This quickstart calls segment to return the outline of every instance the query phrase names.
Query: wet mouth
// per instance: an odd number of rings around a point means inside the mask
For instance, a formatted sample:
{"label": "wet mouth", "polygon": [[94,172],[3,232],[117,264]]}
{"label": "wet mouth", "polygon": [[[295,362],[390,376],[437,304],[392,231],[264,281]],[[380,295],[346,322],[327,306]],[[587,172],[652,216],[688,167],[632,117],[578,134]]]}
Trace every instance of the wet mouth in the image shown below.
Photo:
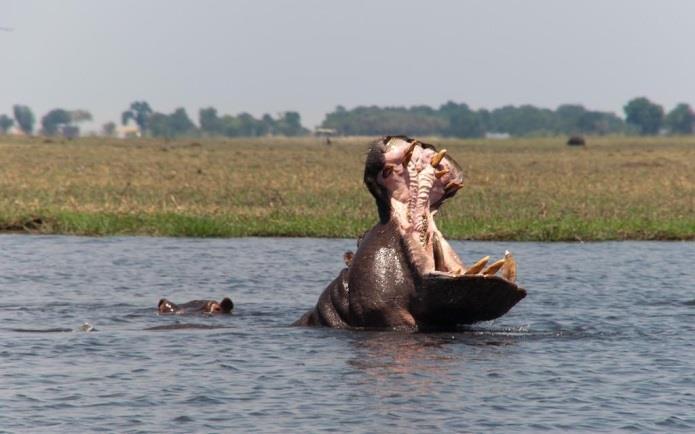
{"label": "wet mouth", "polygon": [[453,196],[463,185],[463,171],[456,161],[444,150],[437,151],[433,146],[403,137],[395,137],[387,139],[384,150],[384,167],[376,179],[389,193],[391,219],[397,224],[415,268],[421,276],[439,274],[448,276],[473,275],[493,276],[498,273],[506,280],[513,283],[516,278],[516,265],[511,254],[507,251],[502,258],[488,265],[490,257],[484,257],[467,268],[462,261],[438,229],[435,220],[435,215],[445,200]]}

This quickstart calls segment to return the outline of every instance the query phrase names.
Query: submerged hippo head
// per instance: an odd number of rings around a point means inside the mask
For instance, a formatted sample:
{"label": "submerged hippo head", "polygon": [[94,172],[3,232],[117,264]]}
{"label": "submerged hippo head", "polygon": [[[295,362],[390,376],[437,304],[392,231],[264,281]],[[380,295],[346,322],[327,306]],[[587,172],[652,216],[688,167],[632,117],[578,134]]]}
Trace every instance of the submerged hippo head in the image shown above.
{"label": "submerged hippo head", "polygon": [[[434,146],[401,136],[382,138],[371,145],[365,165],[364,182],[376,201],[379,223],[364,235],[348,265],[320,296],[317,306],[297,321],[297,325],[324,325],[336,327],[387,327],[406,328],[449,327],[497,318],[505,313],[527,294],[515,284],[516,265],[510,254],[486,267],[489,257],[484,258],[469,267],[465,265],[437,228],[434,218],[439,208],[463,186],[463,171],[446,150],[437,151]],[[495,277],[498,271],[504,277]]]}
{"label": "submerged hippo head", "polygon": [[215,314],[219,313],[228,314],[233,310],[234,304],[230,298],[226,297],[219,302],[212,300],[195,300],[179,305],[173,303],[166,299],[161,299],[158,304],[158,312],[161,314],[185,314],[198,313]]}

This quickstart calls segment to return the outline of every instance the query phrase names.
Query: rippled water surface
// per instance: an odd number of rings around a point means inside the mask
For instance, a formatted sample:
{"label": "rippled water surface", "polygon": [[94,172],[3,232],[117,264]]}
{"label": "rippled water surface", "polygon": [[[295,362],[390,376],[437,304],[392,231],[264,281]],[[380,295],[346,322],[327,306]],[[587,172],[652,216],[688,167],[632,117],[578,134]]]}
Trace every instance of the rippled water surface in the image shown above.
{"label": "rippled water surface", "polygon": [[[695,244],[642,242],[588,243],[451,243],[468,263],[486,254],[499,255],[508,247],[518,259],[520,283],[530,295],[501,319],[455,333],[413,334],[298,328],[287,326],[315,303],[320,292],[342,267],[342,251],[355,247],[352,240],[282,239],[182,239],[0,236],[0,430],[42,432],[124,431],[191,432],[222,431],[248,432],[351,431],[409,432],[422,431],[524,432],[553,431],[695,431]],[[228,295],[237,303],[234,315],[227,317],[158,316],[154,310],[161,296],[179,302],[200,298],[221,298]],[[94,332],[78,331],[85,321],[94,326]]]}

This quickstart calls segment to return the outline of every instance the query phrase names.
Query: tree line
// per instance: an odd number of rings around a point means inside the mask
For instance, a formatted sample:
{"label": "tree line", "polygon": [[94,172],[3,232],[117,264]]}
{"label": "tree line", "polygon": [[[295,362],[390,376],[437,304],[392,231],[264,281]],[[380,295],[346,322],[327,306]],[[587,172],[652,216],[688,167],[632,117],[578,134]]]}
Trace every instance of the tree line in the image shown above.
{"label": "tree line", "polygon": [[[154,111],[146,101],[134,101],[121,115],[122,126],[133,124],[137,127],[139,135],[165,138],[211,136],[236,137],[250,137],[271,135],[292,136],[308,135],[310,131],[302,126],[300,113],[292,111],[281,113],[275,117],[265,114],[259,119],[245,112],[235,116],[227,114],[220,116],[214,107],[203,108],[199,110],[198,126],[193,122],[184,108],[178,108],[169,114]],[[0,113],[0,134],[5,134],[14,126],[27,135],[32,135],[36,132],[46,136],[61,135],[68,138],[79,137],[79,123],[93,120],[91,113],[85,110],[70,110],[58,108],[49,111],[40,119],[40,128],[36,129],[36,118],[32,110],[26,105],[17,104],[13,106],[13,117]],[[115,136],[117,128],[116,122],[103,123],[101,134],[105,136]]]}
{"label": "tree line", "polygon": [[511,136],[570,135],[638,134],[651,135],[666,132],[674,134],[692,134],[695,130],[695,111],[687,104],[681,103],[666,115],[663,107],[643,97],[631,99],[624,107],[625,120],[613,113],[588,110],[581,105],[567,104],[561,105],[555,110],[527,105],[502,107],[491,110],[484,109],[474,110],[464,103],[447,102],[436,109],[428,106],[394,107],[360,106],[348,111],[340,105],[325,117],[322,127],[336,130],[339,134],[369,136],[391,134],[395,131],[404,134],[416,136],[483,137],[490,134],[507,134]]}
{"label": "tree line", "polygon": [[[349,110],[341,106],[326,115],[321,127],[343,135],[364,135],[373,136],[398,133],[414,136],[434,136],[472,138],[495,134],[507,134],[511,136],[632,134],[651,135],[664,133],[677,134],[695,134],[695,113],[689,104],[680,103],[667,114],[662,107],[643,96],[628,101],[624,107],[624,119],[611,112],[593,111],[576,104],[563,104],[554,110],[526,105],[474,110],[464,103],[448,102],[436,108],[424,105],[408,107],[359,106]],[[214,107],[201,108],[198,113],[198,124],[194,123],[184,108],[178,108],[170,113],[157,112],[145,101],[135,101],[121,114],[121,125],[136,125],[140,135],[165,138],[210,136],[215,137],[251,137],[272,135],[289,136],[304,136],[311,132],[302,125],[300,114],[290,110],[273,117],[267,113],[258,118],[247,113],[219,115]],[[48,136],[60,135],[70,138],[79,136],[79,123],[92,120],[92,115],[87,110],[70,110],[56,107],[41,118],[38,133]],[[16,104],[13,108],[13,117],[0,113],[0,134],[6,134],[14,125],[26,135],[34,135],[36,120],[33,111],[26,105]],[[117,128],[116,123],[107,121],[102,127],[101,135],[114,136]]]}
{"label": "tree line", "polygon": [[184,108],[177,108],[170,115],[153,111],[147,101],[135,101],[122,114],[121,123],[126,126],[131,121],[136,124],[143,135],[150,135],[156,137],[207,136],[240,137],[251,137],[271,135],[292,136],[301,136],[309,134],[309,130],[302,126],[300,113],[292,111],[281,113],[275,117],[265,113],[259,120],[246,112],[235,116],[227,114],[220,116],[214,107],[200,108],[198,115],[198,125],[194,124]]}

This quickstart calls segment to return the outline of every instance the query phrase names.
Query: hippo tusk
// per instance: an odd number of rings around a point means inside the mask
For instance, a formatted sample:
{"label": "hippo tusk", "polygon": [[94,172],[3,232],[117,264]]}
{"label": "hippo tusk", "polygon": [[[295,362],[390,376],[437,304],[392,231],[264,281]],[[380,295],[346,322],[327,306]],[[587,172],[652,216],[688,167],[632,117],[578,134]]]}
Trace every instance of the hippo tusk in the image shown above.
{"label": "hippo tusk", "polygon": [[489,260],[491,256],[485,256],[478,261],[469,268],[464,272],[464,275],[471,275],[478,274],[485,266]]}
{"label": "hippo tusk", "polygon": [[515,283],[517,270],[516,263],[511,253],[507,250],[504,255],[505,263],[502,269],[501,276],[506,280],[510,282]]}
{"label": "hippo tusk", "polygon": [[448,173],[449,173],[450,170],[447,168],[444,169],[439,171],[437,171],[435,172],[435,176],[436,178],[440,178]]}
{"label": "hippo tusk", "polygon": [[407,167],[409,163],[415,148],[419,143],[418,141],[413,141],[410,145],[409,149],[405,152],[403,161],[402,163],[403,167]]}
{"label": "hippo tusk", "polygon": [[431,165],[435,168],[439,164],[444,157],[446,155],[447,151],[446,149],[443,149],[437,153],[432,157],[431,161]]}
{"label": "hippo tusk", "polygon": [[484,275],[493,275],[499,271],[504,265],[506,261],[505,260],[504,258],[495,262],[487,267],[482,273]]}

